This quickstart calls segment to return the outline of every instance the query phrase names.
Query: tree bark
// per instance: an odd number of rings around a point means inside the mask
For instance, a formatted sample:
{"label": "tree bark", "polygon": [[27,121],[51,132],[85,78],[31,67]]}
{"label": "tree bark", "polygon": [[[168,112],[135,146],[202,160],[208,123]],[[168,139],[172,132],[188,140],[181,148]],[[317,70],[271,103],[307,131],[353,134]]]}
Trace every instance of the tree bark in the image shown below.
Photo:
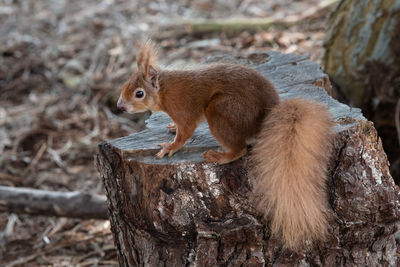
{"label": "tree bark", "polygon": [[332,216],[329,226],[329,236],[326,242],[298,251],[282,250],[279,241],[270,237],[268,225],[249,203],[248,198],[252,189],[251,182],[252,178],[248,173],[250,166],[248,156],[226,165],[205,164],[200,154],[206,150],[217,148],[217,143],[211,136],[206,124],[201,124],[182,150],[171,158],[155,159],[158,143],[171,140],[174,136],[164,127],[171,121],[164,113],[154,113],[149,120],[146,130],[129,136],[100,143],[97,161],[109,201],[110,220],[121,266],[257,266],[285,264],[291,266],[350,266],[395,266],[397,258],[394,233],[400,216],[399,192],[388,171],[388,163],[379,138],[372,124],[363,117],[359,109],[351,108],[332,99],[327,93],[330,89],[329,80],[319,67],[303,56],[272,52],[251,54],[246,58],[236,59],[228,57],[214,58],[214,61],[232,61],[252,66],[274,83],[282,99],[297,97],[309,98],[327,104],[336,122],[334,148],[329,167],[328,190]]}
{"label": "tree bark", "polygon": [[341,0],[332,13],[328,23],[328,29],[325,42],[324,69],[335,83],[339,85],[341,92],[351,104],[362,108],[367,118],[373,121],[382,139],[385,150],[388,154],[391,165],[391,172],[397,182],[400,178],[400,146],[399,142],[400,132],[396,131],[396,105],[400,97],[400,0],[385,1],[365,0],[349,1]]}

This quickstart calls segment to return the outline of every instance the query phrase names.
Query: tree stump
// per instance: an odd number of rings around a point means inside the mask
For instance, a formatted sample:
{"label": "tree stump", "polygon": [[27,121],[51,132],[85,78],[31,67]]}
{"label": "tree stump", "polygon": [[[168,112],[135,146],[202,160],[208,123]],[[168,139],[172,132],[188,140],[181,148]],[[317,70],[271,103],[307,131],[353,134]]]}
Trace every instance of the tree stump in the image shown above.
{"label": "tree stump", "polygon": [[379,138],[372,124],[363,117],[359,109],[351,108],[332,99],[327,93],[330,89],[329,80],[319,67],[304,56],[272,52],[250,54],[247,58],[236,59],[227,57],[214,58],[214,61],[227,61],[250,65],[271,80],[279,92],[282,99],[297,97],[309,98],[322,102],[328,106],[336,122],[334,148],[329,167],[330,174],[328,192],[332,215],[329,227],[329,238],[324,242],[300,251],[284,251],[276,240],[270,238],[268,225],[249,203],[248,197],[252,189],[248,157],[223,166],[203,162],[201,155],[204,151],[217,148],[217,143],[211,136],[206,124],[201,124],[183,149],[170,158],[156,160],[154,156],[159,149],[156,144],[172,140],[174,136],[165,127],[171,121],[165,113],[154,113],[148,121],[147,129],[129,136],[101,143],[97,163],[104,182],[109,202],[109,215],[121,266],[259,266],[281,264],[304,266],[312,265],[327,266],[378,266],[396,266],[396,243],[394,235],[400,216],[399,192],[388,171],[388,163]]}

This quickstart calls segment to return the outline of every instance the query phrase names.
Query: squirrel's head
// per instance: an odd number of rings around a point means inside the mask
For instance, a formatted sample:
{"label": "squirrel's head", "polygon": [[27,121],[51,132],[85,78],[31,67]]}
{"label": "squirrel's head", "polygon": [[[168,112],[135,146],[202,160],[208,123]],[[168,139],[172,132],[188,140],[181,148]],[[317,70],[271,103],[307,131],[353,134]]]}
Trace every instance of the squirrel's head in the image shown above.
{"label": "squirrel's head", "polygon": [[122,87],[121,93],[117,105],[118,109],[125,111],[130,113],[139,112],[150,110],[154,111],[158,110],[158,94],[159,88],[158,75],[158,71],[150,65],[147,73],[140,69],[132,74],[130,78]]}
{"label": "squirrel's head", "polygon": [[147,41],[146,43],[142,44],[136,57],[138,70],[133,73],[127,82],[123,85],[117,105],[118,109],[131,113],[150,110],[155,111],[159,109],[158,106],[159,78],[159,72],[155,64],[156,64],[157,51],[154,45],[151,41]]}

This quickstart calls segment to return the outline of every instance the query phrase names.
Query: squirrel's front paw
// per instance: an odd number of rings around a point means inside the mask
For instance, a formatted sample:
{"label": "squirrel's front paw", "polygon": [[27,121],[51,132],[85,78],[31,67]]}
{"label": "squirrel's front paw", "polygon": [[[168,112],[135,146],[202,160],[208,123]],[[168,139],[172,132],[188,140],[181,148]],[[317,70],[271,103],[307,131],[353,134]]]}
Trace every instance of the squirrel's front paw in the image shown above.
{"label": "squirrel's front paw", "polygon": [[160,159],[164,157],[167,153],[170,158],[178,149],[172,149],[168,147],[165,147],[159,151],[156,155],[156,158]]}
{"label": "squirrel's front paw", "polygon": [[169,154],[169,150],[166,148],[161,149],[156,155],[156,158],[160,159],[164,157],[168,152]]}

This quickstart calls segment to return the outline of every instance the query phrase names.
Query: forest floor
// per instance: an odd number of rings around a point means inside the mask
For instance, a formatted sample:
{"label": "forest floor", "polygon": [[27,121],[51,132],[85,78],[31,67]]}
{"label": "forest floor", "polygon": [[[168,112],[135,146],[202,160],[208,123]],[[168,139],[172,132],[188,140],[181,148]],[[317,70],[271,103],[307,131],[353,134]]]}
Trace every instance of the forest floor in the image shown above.
{"label": "forest floor", "polygon": [[[306,53],[315,62],[320,63],[326,22],[329,15],[329,1],[308,0],[288,1],[234,0],[230,1],[192,0],[125,1],[119,0],[106,0],[70,1],[64,0],[22,1],[0,0],[0,185],[62,191],[77,190],[104,195],[103,185],[94,164],[98,143],[104,140],[125,136],[142,128],[144,116],[120,114],[115,107],[122,83],[128,78],[135,65],[135,52],[140,41],[150,35],[160,47],[160,60],[163,65],[183,66],[205,61],[207,57],[223,53],[241,57],[253,51],[267,51],[276,50],[286,53]],[[82,266],[91,265],[118,265],[109,223],[105,220],[85,220],[0,213],[0,265],[11,266],[30,265]],[[206,20],[222,19],[269,18],[278,21],[265,31],[259,26],[250,26],[239,31],[228,28],[205,31],[196,26]]]}

